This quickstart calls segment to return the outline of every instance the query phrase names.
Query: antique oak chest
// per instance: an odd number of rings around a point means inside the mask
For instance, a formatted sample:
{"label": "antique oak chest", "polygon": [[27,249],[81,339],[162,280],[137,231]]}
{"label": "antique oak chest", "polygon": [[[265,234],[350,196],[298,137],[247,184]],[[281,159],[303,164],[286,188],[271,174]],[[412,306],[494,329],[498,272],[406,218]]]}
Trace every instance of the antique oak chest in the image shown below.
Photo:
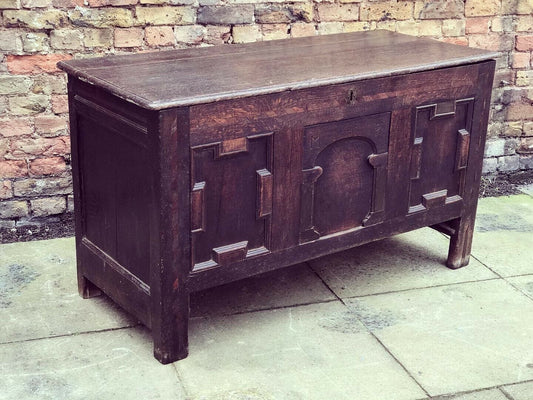
{"label": "antique oak chest", "polygon": [[454,269],[468,264],[475,215],[495,62],[495,53],[382,31],[373,31],[227,46],[189,49],[62,62],[58,65],[69,74],[69,97],[76,221],[76,242],[79,291],[85,298],[104,292],[152,330],[156,358],[164,364],[187,357],[189,293],[429,225],[451,236],[447,265]]}

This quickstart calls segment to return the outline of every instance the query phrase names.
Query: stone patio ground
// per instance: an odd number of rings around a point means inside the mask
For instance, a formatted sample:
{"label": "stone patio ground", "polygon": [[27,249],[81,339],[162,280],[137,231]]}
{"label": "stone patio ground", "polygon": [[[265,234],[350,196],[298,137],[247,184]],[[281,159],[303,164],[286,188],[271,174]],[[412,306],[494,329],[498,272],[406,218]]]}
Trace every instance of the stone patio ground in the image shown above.
{"label": "stone patio ground", "polygon": [[410,400],[433,399],[476,400],[533,400],[533,186],[528,186],[517,196],[480,199],[471,265],[455,272],[444,267],[448,240],[442,234],[426,228],[291,267],[195,294],[192,300],[189,358],[164,367],[153,358],[150,332],[106,297],[82,300],[76,290],[74,238],[0,245],[0,400],[68,399],[307,400]]}

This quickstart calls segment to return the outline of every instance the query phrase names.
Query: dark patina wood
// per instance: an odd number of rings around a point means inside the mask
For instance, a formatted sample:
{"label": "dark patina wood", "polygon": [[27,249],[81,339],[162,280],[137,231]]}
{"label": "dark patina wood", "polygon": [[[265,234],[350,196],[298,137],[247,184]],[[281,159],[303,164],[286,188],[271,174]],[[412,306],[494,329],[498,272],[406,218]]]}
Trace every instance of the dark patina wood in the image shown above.
{"label": "dark patina wood", "polygon": [[190,293],[428,225],[451,236],[447,265],[454,269],[468,264],[471,245],[496,54],[383,31],[376,31],[248,44],[62,62],[58,65],[69,73],[69,97],[75,201],[78,277],[80,294],[88,298],[102,291],[152,329],[155,357],[165,364],[186,357]]}

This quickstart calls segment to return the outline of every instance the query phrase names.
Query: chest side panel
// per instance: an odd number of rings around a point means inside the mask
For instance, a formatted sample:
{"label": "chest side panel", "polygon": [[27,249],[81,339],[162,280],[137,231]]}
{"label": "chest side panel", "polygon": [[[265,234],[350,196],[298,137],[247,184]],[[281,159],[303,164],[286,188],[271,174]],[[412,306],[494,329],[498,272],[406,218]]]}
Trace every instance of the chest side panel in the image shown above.
{"label": "chest side panel", "polygon": [[151,194],[150,165],[148,151],[147,119],[142,110],[132,110],[130,106],[103,94],[96,92],[91,88],[79,83],[72,102],[75,109],[76,132],[79,151],[76,155],[78,162],[79,191],[80,207],[79,211],[82,243],[95,254],[111,263],[126,276],[137,281],[148,290],[149,284],[149,216],[148,209],[151,204]]}

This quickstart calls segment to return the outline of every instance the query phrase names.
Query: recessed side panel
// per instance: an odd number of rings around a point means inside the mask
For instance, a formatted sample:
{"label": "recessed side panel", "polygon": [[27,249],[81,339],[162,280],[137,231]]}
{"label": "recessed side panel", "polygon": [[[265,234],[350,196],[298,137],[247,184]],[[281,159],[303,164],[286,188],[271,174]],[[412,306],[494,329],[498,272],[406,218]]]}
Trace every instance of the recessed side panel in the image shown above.
{"label": "recessed side panel", "polygon": [[272,147],[273,133],[267,133],[208,144],[192,148],[191,161],[192,172],[191,193],[192,260],[193,272],[238,262],[257,255],[270,252],[270,227],[272,208]]}
{"label": "recessed side panel", "polygon": [[79,156],[79,166],[81,198],[82,234],[85,242],[90,243],[94,251],[100,251],[102,257],[109,257],[116,264],[147,285],[149,284],[149,223],[148,210],[150,199],[150,175],[146,172],[148,164],[145,132],[127,124],[124,119],[114,121],[112,113],[102,113],[96,105],[92,106],[90,102],[77,100],[77,109],[82,110],[77,116],[78,139],[83,150]]}
{"label": "recessed side panel", "polygon": [[82,115],[78,115],[78,131],[80,146],[84,151],[79,155],[80,167],[80,176],[82,196],[81,210],[82,216],[82,235],[87,238],[111,257],[116,258],[117,254],[116,239],[117,234],[116,225],[116,203],[113,195],[114,191],[114,181],[112,177],[116,172],[114,160],[106,149],[115,148],[115,135],[110,134],[109,130],[97,122]]}
{"label": "recessed side panel", "polygon": [[456,202],[462,201],[464,194],[465,176],[468,165],[468,158],[474,98],[465,98],[416,107],[414,114],[414,119],[411,144],[409,213],[422,212]]}

